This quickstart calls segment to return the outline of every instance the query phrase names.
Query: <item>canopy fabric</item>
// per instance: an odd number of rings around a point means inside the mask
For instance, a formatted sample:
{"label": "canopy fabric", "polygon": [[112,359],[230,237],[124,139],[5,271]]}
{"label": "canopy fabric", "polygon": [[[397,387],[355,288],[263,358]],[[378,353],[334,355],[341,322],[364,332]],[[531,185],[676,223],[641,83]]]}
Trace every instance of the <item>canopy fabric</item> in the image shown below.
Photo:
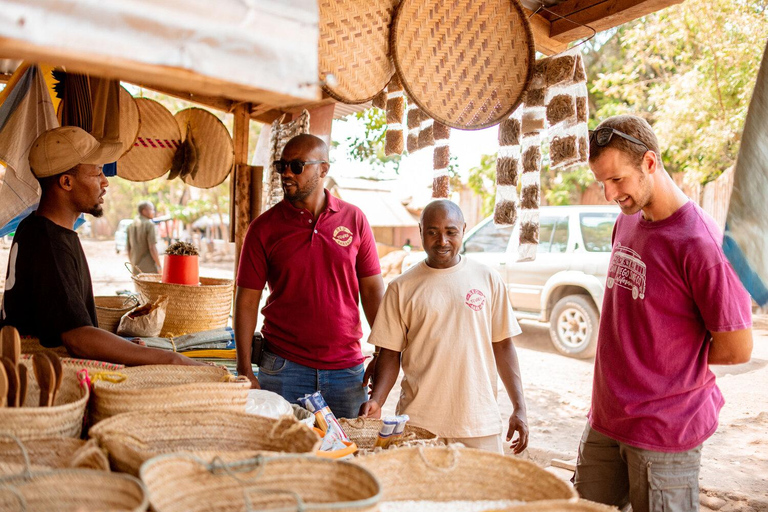
{"label": "canopy fabric", "polygon": [[0,50],[22,54],[6,56],[66,65],[70,70],[136,82],[142,85],[170,87],[200,95],[228,97],[235,100],[258,102],[269,98],[277,107],[320,99],[318,81],[318,8],[315,0],[217,0],[214,5],[208,0],[167,0],[160,2],[145,0],[3,0],[0,10]]}

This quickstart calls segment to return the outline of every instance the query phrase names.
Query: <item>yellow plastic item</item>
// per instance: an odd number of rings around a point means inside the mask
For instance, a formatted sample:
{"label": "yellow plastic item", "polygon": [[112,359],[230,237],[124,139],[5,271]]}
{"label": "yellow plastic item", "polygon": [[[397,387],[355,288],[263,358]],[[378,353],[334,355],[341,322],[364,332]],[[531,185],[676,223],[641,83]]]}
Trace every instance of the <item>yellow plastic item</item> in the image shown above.
{"label": "yellow plastic item", "polygon": [[194,350],[181,352],[181,354],[191,358],[208,358],[231,359],[236,359],[236,349],[202,349],[200,350]]}
{"label": "yellow plastic item", "polygon": [[[348,441],[342,441],[347,447],[344,449],[332,451],[321,451],[319,450],[315,452],[315,455],[319,457],[333,459],[339,459],[350,456],[357,451],[357,446],[354,442]],[[316,427],[313,427],[313,429],[322,439],[325,435],[323,431]]]}

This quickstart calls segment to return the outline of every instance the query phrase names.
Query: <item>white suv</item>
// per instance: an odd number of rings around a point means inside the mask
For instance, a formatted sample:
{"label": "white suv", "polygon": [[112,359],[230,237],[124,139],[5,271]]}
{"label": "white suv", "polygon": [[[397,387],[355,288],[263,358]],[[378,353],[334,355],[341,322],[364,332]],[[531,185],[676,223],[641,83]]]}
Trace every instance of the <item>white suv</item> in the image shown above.
{"label": "white suv", "polygon": [[[492,217],[486,218],[465,235],[462,253],[497,270],[507,284],[513,306],[518,318],[550,322],[550,334],[554,347],[564,355],[580,358],[591,358],[595,354],[600,311],[610,257],[612,229],[620,211],[616,206],[563,206],[559,207],[541,207],[540,212],[540,234],[536,260],[528,262],[518,262],[519,222],[515,227],[497,228],[493,223]],[[425,257],[425,252],[411,254],[403,263],[403,271]]]}

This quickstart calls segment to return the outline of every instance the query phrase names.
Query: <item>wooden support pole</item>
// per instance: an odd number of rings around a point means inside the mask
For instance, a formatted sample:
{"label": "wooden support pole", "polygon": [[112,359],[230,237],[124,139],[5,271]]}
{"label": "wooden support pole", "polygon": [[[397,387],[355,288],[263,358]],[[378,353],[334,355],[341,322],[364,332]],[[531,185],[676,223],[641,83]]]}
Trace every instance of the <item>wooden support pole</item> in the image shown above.
{"label": "wooden support pole", "polygon": [[250,166],[251,172],[250,207],[250,219],[251,221],[260,215],[262,206],[263,186],[263,180],[264,168],[261,166]]}
{"label": "wooden support pole", "polygon": [[[242,103],[235,106],[234,113],[234,168],[230,176],[230,241],[236,244],[235,250],[234,277],[237,278],[237,272],[244,233],[239,236],[237,229],[239,213],[243,206],[250,212],[250,200],[245,201],[238,205],[239,191],[244,186],[246,191],[250,191],[250,173],[247,180],[238,170],[247,166],[248,158],[248,148],[250,113],[251,106],[247,103]],[[241,177],[249,183],[239,183]]]}

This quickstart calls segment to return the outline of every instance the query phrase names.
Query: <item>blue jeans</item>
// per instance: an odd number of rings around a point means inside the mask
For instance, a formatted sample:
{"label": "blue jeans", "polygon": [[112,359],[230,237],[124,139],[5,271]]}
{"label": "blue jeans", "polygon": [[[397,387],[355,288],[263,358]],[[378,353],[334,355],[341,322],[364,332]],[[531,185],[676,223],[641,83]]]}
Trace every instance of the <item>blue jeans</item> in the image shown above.
{"label": "blue jeans", "polygon": [[305,395],[320,391],[334,415],[339,418],[358,418],[359,409],[363,402],[367,400],[367,396],[362,384],[364,372],[364,365],[360,364],[347,369],[331,370],[320,370],[308,367],[285,359],[264,349],[260,362],[258,373],[258,378],[261,388],[277,393],[290,402],[297,403],[297,399]]}

